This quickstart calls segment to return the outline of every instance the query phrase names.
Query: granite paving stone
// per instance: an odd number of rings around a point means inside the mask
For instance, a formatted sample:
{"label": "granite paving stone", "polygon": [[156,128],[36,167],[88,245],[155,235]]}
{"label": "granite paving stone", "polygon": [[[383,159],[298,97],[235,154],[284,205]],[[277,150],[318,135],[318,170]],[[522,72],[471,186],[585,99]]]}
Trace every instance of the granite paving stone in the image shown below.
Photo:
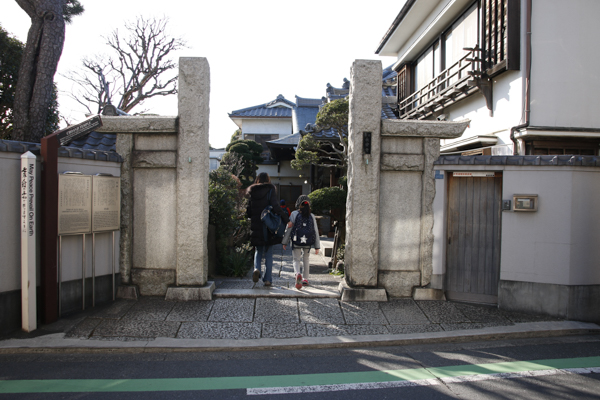
{"label": "granite paving stone", "polygon": [[342,302],[341,305],[346,324],[355,324],[359,325],[372,324],[388,324],[388,323],[377,302]]}
{"label": "granite paving stone", "polygon": [[301,321],[306,323],[327,324],[343,324],[345,323],[338,299],[326,298],[320,299],[298,299],[298,304]]}
{"label": "granite paving stone", "polygon": [[508,320],[497,307],[488,306],[480,305],[474,305],[462,303],[457,303],[453,304],[472,322],[496,322],[507,325],[512,325],[511,321]]}
{"label": "granite paving stone", "polygon": [[307,336],[312,337],[340,336],[343,336],[347,334],[346,332],[345,325],[335,325],[331,324],[327,325],[319,324],[306,324]]}
{"label": "granite paving stone", "polygon": [[122,299],[117,299],[114,303],[107,307],[101,308],[92,315],[97,318],[114,319],[119,319],[123,317],[130,309],[138,303],[136,300]]}
{"label": "granite paving stone", "polygon": [[420,333],[435,332],[439,332],[445,330],[439,324],[425,323],[427,324],[403,325],[388,325],[391,334],[403,334]]}
{"label": "granite paving stone", "polygon": [[316,324],[306,324],[307,334],[310,337],[342,336],[376,335],[385,334],[389,334],[389,331],[385,325],[336,325],[332,324],[328,325]]}
{"label": "granite paving stone", "polygon": [[93,331],[93,336],[131,337],[144,338],[169,337],[174,339],[181,324],[180,322],[166,321],[130,320],[105,320]]}
{"label": "granite paving stone", "polygon": [[299,323],[298,306],[297,300],[294,298],[291,299],[287,298],[280,299],[274,298],[258,298],[256,301],[256,305],[254,319],[255,322],[284,324],[285,323]]}
{"label": "granite paving stone", "polygon": [[444,301],[415,301],[415,302],[432,323],[449,323],[471,322],[454,304]]}
{"label": "granite paving stone", "polygon": [[207,321],[214,303],[214,301],[191,301],[187,302],[177,302],[165,320],[169,321],[198,321],[205,322]]}
{"label": "granite paving stone", "polygon": [[262,338],[296,338],[303,337],[307,336],[306,324],[296,323],[298,324],[286,324],[288,323],[277,324],[265,323],[262,327]]}
{"label": "granite paving stone", "polygon": [[69,330],[65,335],[66,338],[89,338],[94,330],[103,320],[99,318],[86,318],[74,327]]}
{"label": "granite paving stone", "polygon": [[260,338],[261,332],[261,324],[257,323],[218,323],[196,322],[183,322],[176,338],[193,339],[256,339]]}
{"label": "granite paving stone", "polygon": [[255,300],[250,298],[220,298],[215,300],[208,321],[215,322],[253,322],[254,306]]}
{"label": "granite paving stone", "polygon": [[380,308],[390,324],[412,325],[427,324],[432,323],[412,299],[393,299],[386,303],[381,303]]}
{"label": "granite paving stone", "polygon": [[176,303],[174,302],[165,301],[163,297],[143,297],[133,305],[129,311],[124,315],[123,319],[146,320],[164,321]]}
{"label": "granite paving stone", "polygon": [[493,322],[484,322],[462,323],[453,323],[447,324],[443,323],[441,325],[445,331],[461,330],[470,329],[479,329],[498,326],[504,326],[515,325],[509,322],[507,323],[499,321]]}
{"label": "granite paving stone", "polygon": [[250,280],[224,280],[219,283],[216,287],[216,288],[221,289],[250,289],[254,286],[254,282]]}

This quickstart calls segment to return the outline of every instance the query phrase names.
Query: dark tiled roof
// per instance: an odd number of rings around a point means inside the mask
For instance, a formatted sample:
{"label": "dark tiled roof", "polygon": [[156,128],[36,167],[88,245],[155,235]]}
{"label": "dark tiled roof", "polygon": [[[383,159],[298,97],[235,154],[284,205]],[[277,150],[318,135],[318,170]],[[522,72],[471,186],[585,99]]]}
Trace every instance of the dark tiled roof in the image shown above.
{"label": "dark tiled roof", "polygon": [[[280,94],[276,99],[270,102],[263,104],[238,110],[236,110],[229,114],[229,118],[240,117],[252,117],[275,118],[292,118],[292,109],[296,104],[287,100]],[[276,106],[278,107],[272,107],[278,103],[284,103],[292,108]]]}
{"label": "dark tiled roof", "polygon": [[[58,156],[61,157],[78,158],[101,161],[122,162],[122,157],[114,151],[107,151],[96,148],[80,148],[72,145],[68,147],[59,147],[58,152]],[[22,153],[29,151],[39,156],[41,149],[41,145],[37,143],[21,142],[4,140],[0,140],[0,151]]]}
{"label": "dark tiled roof", "polygon": [[296,107],[294,112],[296,117],[294,122],[295,124],[294,128],[294,132],[298,132],[303,129],[307,124],[315,122],[317,114],[323,101],[322,99],[309,99],[303,98],[296,96]]}
{"label": "dark tiled roof", "polygon": [[116,151],[116,134],[110,133],[99,133],[94,131],[89,134],[81,138],[75,140],[71,142],[70,147],[77,147],[82,149],[91,150],[112,151]]}
{"label": "dark tiled roof", "polygon": [[271,145],[280,146],[297,146],[301,138],[301,134],[300,133],[297,133],[290,135],[274,140],[266,142],[268,146],[271,147]]}
{"label": "dark tiled roof", "polygon": [[483,155],[471,156],[448,155],[446,156],[441,156],[436,160],[434,164],[441,165],[508,165],[531,166],[573,166],[600,167],[600,156],[582,156],[560,155],[551,155],[537,156],[533,155],[517,156],[481,156]]}
{"label": "dark tiled roof", "polygon": [[13,152],[22,154],[28,151],[38,155],[40,154],[40,144],[38,143],[23,142],[6,140],[0,140],[0,152]]}
{"label": "dark tiled roof", "polygon": [[339,136],[337,130],[332,128],[324,129],[319,129],[315,124],[308,124],[304,130],[300,132],[303,136],[309,133],[317,140],[330,141],[334,142],[339,141]]}

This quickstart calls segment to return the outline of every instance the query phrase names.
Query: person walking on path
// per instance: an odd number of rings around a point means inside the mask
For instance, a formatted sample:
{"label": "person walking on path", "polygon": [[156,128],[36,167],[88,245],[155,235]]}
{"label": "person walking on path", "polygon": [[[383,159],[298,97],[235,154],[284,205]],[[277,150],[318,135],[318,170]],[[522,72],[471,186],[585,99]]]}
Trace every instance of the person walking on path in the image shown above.
{"label": "person walking on path", "polygon": [[310,249],[314,245],[316,254],[319,255],[320,244],[320,240],[316,218],[311,212],[310,207],[310,201],[308,195],[300,195],[296,202],[296,209],[291,214],[289,222],[282,242],[284,251],[291,238],[292,247],[293,263],[295,278],[295,285],[296,289],[300,289],[304,286],[308,286],[309,270],[310,266],[309,263]]}
{"label": "person walking on path", "polygon": [[281,208],[286,212],[287,212],[288,216],[290,216],[291,212],[289,208],[286,205],[286,201],[283,199],[281,199],[280,204]]}
{"label": "person walking on path", "polygon": [[[265,286],[270,286],[272,283],[272,269],[273,259],[272,246],[280,243],[280,239],[271,235],[263,227],[261,216],[262,211],[270,204],[273,208],[273,212],[281,216],[283,222],[287,224],[289,220],[287,213],[282,210],[277,199],[277,194],[275,186],[271,183],[269,175],[263,172],[258,175],[254,184],[248,187],[247,192],[249,199],[247,210],[247,217],[251,219],[251,237],[250,239],[251,245],[255,246],[253,280],[256,284],[261,277]],[[261,269],[263,257],[265,261],[265,272],[262,276]]]}

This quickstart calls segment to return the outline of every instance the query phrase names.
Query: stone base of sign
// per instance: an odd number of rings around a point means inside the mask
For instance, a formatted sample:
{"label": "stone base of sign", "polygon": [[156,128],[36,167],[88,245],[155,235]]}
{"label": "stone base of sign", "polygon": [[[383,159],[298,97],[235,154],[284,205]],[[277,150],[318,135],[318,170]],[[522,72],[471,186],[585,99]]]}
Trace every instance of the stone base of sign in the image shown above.
{"label": "stone base of sign", "polygon": [[420,279],[421,275],[419,271],[379,271],[378,276],[378,287],[384,288],[390,297],[399,298],[410,298],[413,294],[413,288],[418,287],[421,285]]}
{"label": "stone base of sign", "polygon": [[165,300],[174,301],[189,301],[208,300],[212,300],[212,294],[216,287],[214,281],[207,281],[206,285],[200,286],[170,286],[167,290]]}
{"label": "stone base of sign", "polygon": [[139,287],[139,291],[142,296],[164,296],[166,293],[169,286],[175,284],[175,270],[171,269],[151,269],[135,268],[131,270],[131,282]]}
{"label": "stone base of sign", "polygon": [[349,287],[347,283],[344,281],[339,284],[338,289],[341,294],[341,301],[345,302],[362,301],[373,301],[384,302],[388,301],[387,296],[385,289],[373,288],[353,288]]}
{"label": "stone base of sign", "polygon": [[446,299],[444,292],[440,289],[424,288],[416,288],[414,292],[413,299],[416,300],[441,300],[445,301]]}
{"label": "stone base of sign", "polygon": [[133,299],[137,300],[139,297],[139,288],[135,285],[120,285],[122,286],[118,286],[117,290],[116,297],[122,299]]}

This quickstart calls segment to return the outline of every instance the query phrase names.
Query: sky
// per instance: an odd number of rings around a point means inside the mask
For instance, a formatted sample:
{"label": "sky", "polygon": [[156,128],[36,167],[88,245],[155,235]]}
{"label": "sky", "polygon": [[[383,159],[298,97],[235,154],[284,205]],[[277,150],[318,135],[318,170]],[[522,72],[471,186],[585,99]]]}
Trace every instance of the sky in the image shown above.
{"label": "sky", "polygon": [[[212,147],[219,148],[226,146],[237,127],[228,116],[232,111],[265,103],[275,99],[280,94],[294,103],[296,96],[307,98],[320,98],[324,96],[327,83],[340,88],[344,78],[350,79],[350,68],[355,59],[381,60],[384,68],[392,64],[395,59],[376,55],[375,50],[402,7],[404,0],[395,2],[376,0],[354,2],[335,0],[269,1],[254,0],[204,1],[192,2],[188,0],[107,0],[99,1],[79,0],[85,7],[84,15],[74,17],[72,24],[67,25],[65,43],[55,79],[59,89],[59,112],[74,124],[85,119],[86,109],[67,96],[73,85],[62,75],[80,69],[82,58],[110,54],[104,38],[116,29],[123,31],[125,22],[134,21],[137,16],[169,18],[168,33],[172,36],[184,38],[188,47],[173,54],[174,61],[181,57],[207,57],[211,77],[209,139]],[[14,0],[5,0],[1,6],[0,26],[25,43],[31,20]],[[146,110],[150,113],[169,116],[177,114],[177,96],[173,95],[156,100],[151,99],[131,112]]]}

